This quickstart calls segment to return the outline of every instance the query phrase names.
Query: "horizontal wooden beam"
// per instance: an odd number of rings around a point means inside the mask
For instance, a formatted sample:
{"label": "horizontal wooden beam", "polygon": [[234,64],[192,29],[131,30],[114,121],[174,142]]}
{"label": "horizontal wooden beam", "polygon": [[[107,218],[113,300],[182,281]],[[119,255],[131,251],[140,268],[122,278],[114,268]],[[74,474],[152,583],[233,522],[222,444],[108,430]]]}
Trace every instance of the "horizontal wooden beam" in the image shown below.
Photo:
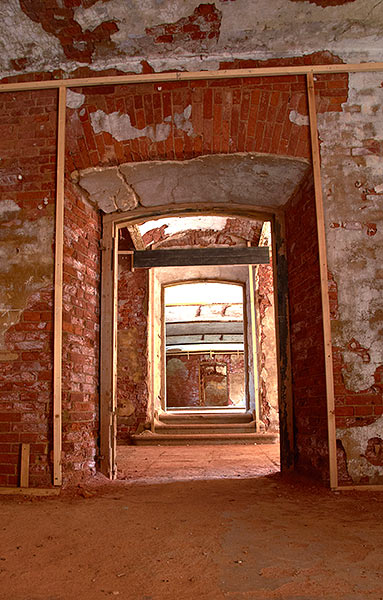
{"label": "horizontal wooden beam", "polygon": [[27,91],[43,89],[56,89],[62,87],[70,88],[148,83],[160,83],[178,81],[207,80],[260,77],[271,76],[280,76],[335,73],[364,72],[374,72],[383,71],[383,62],[378,62],[364,63],[308,65],[273,67],[265,67],[207,71],[138,74],[113,76],[97,76],[89,78],[58,79],[53,80],[7,83],[0,84],[0,92]]}
{"label": "horizontal wooden beam", "polygon": [[61,492],[61,488],[58,487],[54,488],[50,488],[12,487],[0,487],[0,495],[15,495],[38,496],[58,496]]}
{"label": "horizontal wooden beam", "polygon": [[204,321],[193,321],[187,322],[166,323],[166,336],[197,335],[202,335],[206,334],[213,335],[220,335],[243,334],[243,321]]}
{"label": "horizontal wooden beam", "polygon": [[268,247],[224,247],[220,248],[203,248],[137,251],[134,252],[134,268],[150,268],[170,266],[196,266],[219,265],[234,265],[265,264],[269,264],[269,251]]}
{"label": "horizontal wooden beam", "polygon": [[182,336],[166,336],[166,346],[172,346],[178,344],[186,345],[189,344],[200,344],[207,345],[212,343],[216,344],[235,343],[244,343],[244,338],[243,334],[207,334],[197,335],[189,334]]}

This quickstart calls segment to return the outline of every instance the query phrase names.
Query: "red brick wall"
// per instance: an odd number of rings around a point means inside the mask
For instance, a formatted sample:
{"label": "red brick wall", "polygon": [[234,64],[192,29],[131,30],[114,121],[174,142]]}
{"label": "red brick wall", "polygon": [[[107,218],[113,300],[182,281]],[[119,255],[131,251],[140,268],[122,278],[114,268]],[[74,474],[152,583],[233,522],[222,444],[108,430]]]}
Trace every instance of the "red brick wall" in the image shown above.
{"label": "red brick wall", "polygon": [[[52,328],[53,272],[53,256],[52,251],[54,224],[55,146],[57,94],[54,90],[32,92],[4,93],[0,95],[0,174],[1,210],[0,233],[4,246],[5,258],[0,258],[0,303],[14,322],[2,320],[5,313],[1,313],[0,370],[0,485],[19,485],[19,460],[21,443],[31,443],[30,486],[48,485],[51,481],[49,454],[51,439],[52,384],[53,339]],[[9,202],[13,208],[10,212],[2,211]]]}
{"label": "red brick wall", "polygon": [[101,219],[99,214],[80,194],[70,181],[66,181],[64,227],[63,320],[63,468],[64,481],[73,482],[95,471],[95,460],[98,429],[99,384],[99,326],[100,304],[100,249]]}
{"label": "red brick wall", "polygon": [[[245,378],[244,369],[244,355],[239,356],[228,354],[217,354],[211,358],[209,354],[192,355],[188,356],[176,356],[168,355],[166,361],[167,365],[174,358],[181,361],[187,369],[184,371],[178,370],[172,378],[167,371],[167,406],[178,406],[195,407],[200,406],[200,387],[199,372],[201,362],[212,364],[219,363],[226,363],[227,367],[228,389],[229,399],[230,397],[230,375],[236,373],[242,373]],[[187,376],[181,378],[182,374]]]}
{"label": "red brick wall", "polygon": [[288,265],[288,276],[291,340],[292,374],[297,462],[297,468],[311,475],[328,478],[327,410],[326,399],[324,361],[323,323],[322,316],[317,234],[313,182],[308,179],[286,206],[286,241]]}
{"label": "red brick wall", "polygon": [[[303,115],[307,114],[306,83],[304,76],[284,76],[259,78],[130,85],[75,89],[86,96],[82,108],[69,110],[68,148],[70,157],[68,164],[70,170],[135,161],[170,159],[182,160],[214,153],[254,152],[278,154],[285,156],[310,158],[308,126],[295,124],[289,119],[290,111],[294,110]],[[139,130],[170,122],[171,130],[169,135],[164,141],[154,141],[144,132],[137,138],[118,141],[108,132],[95,133],[91,123],[91,115],[100,109],[106,114],[129,115],[131,126]],[[348,75],[331,75],[320,75],[316,83],[318,112],[340,110],[341,104],[347,97]],[[185,131],[177,127],[171,115],[180,114],[191,105],[190,122],[193,130]]]}
{"label": "red brick wall", "polygon": [[144,424],[148,419],[148,386],[147,382],[148,370],[147,360],[148,346],[148,333],[147,329],[148,321],[148,270],[142,269],[131,272],[126,260],[121,257],[119,268],[118,295],[118,358],[117,401],[118,410],[117,439],[119,443],[127,443],[131,434],[135,432],[139,424]]}

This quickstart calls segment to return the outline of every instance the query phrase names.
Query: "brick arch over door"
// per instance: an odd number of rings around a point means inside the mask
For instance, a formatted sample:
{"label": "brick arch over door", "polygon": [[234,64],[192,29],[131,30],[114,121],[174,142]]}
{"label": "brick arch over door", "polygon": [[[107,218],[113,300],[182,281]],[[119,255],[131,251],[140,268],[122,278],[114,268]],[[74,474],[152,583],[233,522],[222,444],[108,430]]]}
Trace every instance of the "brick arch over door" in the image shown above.
{"label": "brick arch over door", "polygon": [[[94,167],[118,165],[122,163],[155,160],[183,160],[216,153],[256,152],[298,158],[310,159],[310,147],[305,76],[287,76],[162,83],[91,87],[69,91],[67,150],[67,172]],[[324,74],[316,76],[317,112],[341,111],[341,103],[347,101],[348,87],[348,74]]]}

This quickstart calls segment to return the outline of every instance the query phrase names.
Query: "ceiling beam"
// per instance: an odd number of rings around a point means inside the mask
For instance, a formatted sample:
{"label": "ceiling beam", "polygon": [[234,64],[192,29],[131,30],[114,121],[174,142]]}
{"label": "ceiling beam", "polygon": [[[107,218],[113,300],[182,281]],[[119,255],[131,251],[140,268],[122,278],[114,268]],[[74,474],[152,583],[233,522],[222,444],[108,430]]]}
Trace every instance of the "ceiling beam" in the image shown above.
{"label": "ceiling beam", "polygon": [[202,248],[180,249],[141,251],[134,251],[134,268],[150,268],[172,266],[192,266],[215,265],[234,265],[265,264],[269,264],[269,247],[221,247],[219,248]]}

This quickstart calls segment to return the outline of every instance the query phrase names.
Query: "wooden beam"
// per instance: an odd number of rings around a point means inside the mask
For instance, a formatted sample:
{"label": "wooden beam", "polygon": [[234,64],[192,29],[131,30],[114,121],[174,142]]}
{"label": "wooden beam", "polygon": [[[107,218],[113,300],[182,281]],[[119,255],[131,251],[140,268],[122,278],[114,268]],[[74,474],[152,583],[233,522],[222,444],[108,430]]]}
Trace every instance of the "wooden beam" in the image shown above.
{"label": "wooden beam", "polygon": [[190,344],[205,344],[203,345],[214,343],[214,344],[221,343],[219,344],[244,343],[244,338],[243,334],[207,334],[197,335],[189,334],[181,336],[178,335],[166,336],[166,345],[169,346],[177,344],[185,345]]}
{"label": "wooden beam", "polygon": [[383,62],[371,62],[366,63],[307,65],[275,67],[263,67],[225,70],[157,73],[110,76],[102,76],[86,78],[63,79],[0,84],[0,92],[29,91],[43,89],[69,88],[116,85],[124,85],[144,83],[159,83],[177,81],[210,80],[240,78],[248,78],[272,76],[281,76],[329,73],[370,72],[383,71]]}
{"label": "wooden beam", "polygon": [[329,455],[330,483],[331,488],[337,487],[338,483],[336,449],[336,435],[334,386],[330,310],[328,288],[328,272],[323,202],[320,163],[320,153],[318,136],[316,106],[313,74],[308,74],[307,79],[307,91],[308,97],[310,130],[313,170],[317,224],[321,290],[325,360],[326,391],[327,401],[328,433]]}
{"label": "wooden beam", "polygon": [[20,480],[20,487],[25,488],[29,488],[29,474],[30,452],[30,443],[21,443],[21,457]]}
{"label": "wooden beam", "polygon": [[132,240],[135,249],[140,251],[142,250],[146,250],[146,246],[144,242],[140,231],[138,225],[134,224],[133,225],[129,225],[127,228]]}
{"label": "wooden beam", "polygon": [[269,252],[268,247],[252,247],[248,248],[236,247],[225,247],[221,248],[204,248],[139,251],[134,252],[134,268],[147,268],[169,266],[216,265],[268,264],[269,260]]}
{"label": "wooden beam", "polygon": [[61,492],[61,488],[56,487],[54,488],[34,488],[12,487],[0,487],[0,495],[14,495],[37,496],[42,496],[40,497],[49,496],[58,496]]}
{"label": "wooden beam", "polygon": [[63,294],[63,247],[64,225],[64,180],[65,158],[66,87],[59,87],[58,103],[57,155],[56,168],[56,202],[55,241],[55,267],[54,290],[54,352],[53,375],[53,485],[62,486],[62,467],[61,463],[62,441],[62,316],[63,308],[62,304]]}
{"label": "wooden beam", "polygon": [[218,335],[243,334],[243,322],[241,321],[232,322],[228,321],[193,321],[189,322],[166,323],[166,336],[173,335],[181,336],[182,335],[190,335],[188,334],[196,335],[213,334]]}
{"label": "wooden beam", "polygon": [[114,363],[114,325],[113,321],[114,315],[114,236],[113,238],[114,228],[113,224],[109,223],[103,226],[102,251],[101,308],[101,345],[100,368],[100,471],[111,480],[113,476],[113,455],[111,439],[111,433],[113,425],[113,416],[112,412],[113,406],[114,379],[113,375]]}
{"label": "wooden beam", "polygon": [[[250,303],[250,320],[251,342],[253,366],[254,393],[255,403],[255,417],[256,431],[259,432],[260,422],[260,413],[259,390],[258,356],[257,350],[258,342],[256,332],[256,321],[255,298],[254,273],[254,266],[249,263],[248,268],[249,293]],[[267,263],[269,262],[269,256],[268,258]]]}

